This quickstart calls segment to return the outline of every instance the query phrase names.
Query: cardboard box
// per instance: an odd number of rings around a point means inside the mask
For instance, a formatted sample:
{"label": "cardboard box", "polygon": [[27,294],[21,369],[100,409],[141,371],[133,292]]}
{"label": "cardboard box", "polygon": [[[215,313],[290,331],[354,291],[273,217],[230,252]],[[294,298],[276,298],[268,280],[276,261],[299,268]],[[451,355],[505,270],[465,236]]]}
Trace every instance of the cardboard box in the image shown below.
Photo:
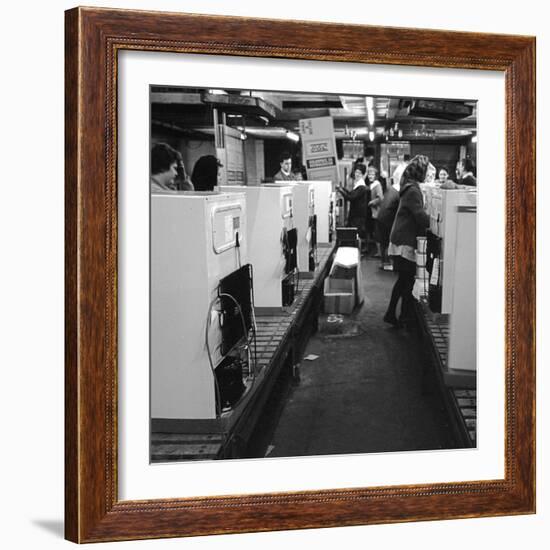
{"label": "cardboard box", "polygon": [[340,247],[359,247],[360,241],[357,228],[339,227],[337,229],[336,227],[337,245]]}
{"label": "cardboard box", "polygon": [[324,311],[328,313],[351,314],[354,308],[356,300],[355,283],[355,279],[342,279],[327,277],[324,283]]}
{"label": "cardboard box", "polygon": [[337,279],[344,279],[348,280],[356,278],[357,266],[348,267],[344,267],[339,265],[333,265],[330,274],[330,278]]}
{"label": "cardboard box", "polygon": [[364,300],[360,256],[358,248],[342,247],[337,250],[330,272],[329,278],[335,280],[339,279],[354,280],[355,286],[355,305],[362,304]]}

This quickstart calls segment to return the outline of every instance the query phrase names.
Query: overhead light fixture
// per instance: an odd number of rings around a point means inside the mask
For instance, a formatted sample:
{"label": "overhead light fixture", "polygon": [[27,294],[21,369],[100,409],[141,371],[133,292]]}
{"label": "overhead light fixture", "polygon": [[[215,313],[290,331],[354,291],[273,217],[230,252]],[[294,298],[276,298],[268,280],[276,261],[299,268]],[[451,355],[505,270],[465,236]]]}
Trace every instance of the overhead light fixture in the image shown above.
{"label": "overhead light fixture", "polygon": [[374,141],[375,134],[374,131],[369,131],[368,137],[371,142]]}
{"label": "overhead light fixture", "polygon": [[295,133],[288,130],[286,132],[286,138],[292,141],[297,142],[300,140],[299,135]]}
{"label": "overhead light fixture", "polygon": [[367,109],[367,113],[368,121],[370,126],[373,126],[375,117],[374,112],[375,111],[371,108],[369,108]]}
{"label": "overhead light fixture", "polygon": [[219,89],[210,89],[209,92],[210,94],[215,95],[227,95],[227,93],[225,90]]}

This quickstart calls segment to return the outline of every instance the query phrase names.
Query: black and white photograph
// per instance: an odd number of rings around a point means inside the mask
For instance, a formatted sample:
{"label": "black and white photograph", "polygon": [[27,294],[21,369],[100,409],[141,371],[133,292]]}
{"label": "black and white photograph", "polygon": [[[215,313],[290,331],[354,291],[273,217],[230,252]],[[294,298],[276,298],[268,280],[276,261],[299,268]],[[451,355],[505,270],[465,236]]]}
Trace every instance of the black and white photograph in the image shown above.
{"label": "black and white photograph", "polygon": [[150,85],[150,462],[155,463],[207,460],[276,458],[477,448],[477,386],[477,103],[476,99],[365,95],[267,90],[194,88]]}
{"label": "black and white photograph", "polygon": [[455,3],[395,0],[389,6],[355,1],[93,0],[83,6],[67,0],[55,3],[7,3],[4,8],[2,114],[5,169],[16,168],[3,200],[2,339],[4,441],[2,489],[5,549],[67,550],[70,544],[94,544],[95,548],[210,550],[353,549],[455,550],[492,545],[500,550],[547,549],[550,518],[550,409],[548,363],[550,236],[549,147],[550,42],[545,4],[531,0],[500,6],[471,0]]}

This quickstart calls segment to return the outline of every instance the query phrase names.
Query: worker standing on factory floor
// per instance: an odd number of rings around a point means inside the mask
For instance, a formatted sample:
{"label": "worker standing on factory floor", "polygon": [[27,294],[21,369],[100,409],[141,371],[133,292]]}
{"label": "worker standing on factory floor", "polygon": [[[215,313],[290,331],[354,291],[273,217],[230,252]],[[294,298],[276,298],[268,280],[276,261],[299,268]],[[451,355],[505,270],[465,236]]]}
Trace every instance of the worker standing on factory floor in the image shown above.
{"label": "worker standing on factory floor", "polygon": [[192,183],[196,191],[213,191],[216,186],[220,185],[220,176],[221,174],[219,169],[223,166],[219,160],[214,155],[205,155],[198,159],[194,166],[191,178]]}
{"label": "worker standing on factory floor", "polygon": [[366,245],[366,230],[367,212],[369,195],[369,191],[364,179],[367,167],[363,164],[356,164],[354,175],[354,180],[353,189],[349,191],[341,186],[336,186],[336,190],[350,203],[347,227],[356,227],[361,241],[361,245],[363,252]]}
{"label": "worker standing on factory floor", "polygon": [[165,143],[156,143],[151,150],[151,192],[166,191],[174,191],[173,184],[178,172],[177,171],[179,153],[169,145]]}
{"label": "worker standing on factory floor", "polygon": [[394,171],[392,177],[393,187],[399,191],[399,187],[402,175],[405,169],[410,161],[410,154],[404,154],[403,161],[400,161]]}
{"label": "worker standing on factory floor", "polygon": [[449,178],[449,172],[447,168],[442,166],[438,171],[438,181],[441,189],[458,189],[457,184],[453,180]]}
{"label": "worker standing on factory floor", "polygon": [[470,158],[460,159],[457,163],[456,170],[457,177],[459,178],[457,183],[464,186],[473,187],[477,186],[477,182],[476,178],[474,174],[475,168],[474,164]]}
{"label": "worker standing on factory floor", "polygon": [[368,204],[371,214],[372,221],[370,231],[368,231],[370,237],[375,244],[376,250],[373,257],[380,257],[383,267],[383,262],[381,246],[381,237],[377,219],[381,203],[384,195],[380,181],[377,178],[378,170],[373,166],[369,166],[367,170],[367,176],[370,193],[370,199]]}
{"label": "worker standing on factory floor", "polygon": [[[391,232],[388,253],[393,257],[394,269],[398,274],[398,278],[392,290],[391,298],[383,320],[395,326],[401,326],[411,321],[413,317],[413,298],[412,294],[416,272],[416,238],[425,234],[430,222],[429,216],[424,209],[422,192],[419,184],[425,181],[430,164],[429,157],[422,155],[417,155],[410,162],[403,173],[401,180],[400,199],[394,223]],[[399,299],[401,299],[401,315],[397,319],[396,310]]]}
{"label": "worker standing on factory floor", "polygon": [[388,249],[391,230],[397,211],[399,203],[399,195],[400,185],[394,183],[389,185],[382,201],[378,214],[377,222],[382,256],[381,261],[381,269],[388,271],[393,271],[393,267],[391,262],[388,257]]}
{"label": "worker standing on factory floor", "polygon": [[280,181],[296,181],[296,176],[292,172],[292,161],[291,154],[287,152],[283,152],[279,158],[280,166],[280,170],[274,175],[273,179],[275,182]]}

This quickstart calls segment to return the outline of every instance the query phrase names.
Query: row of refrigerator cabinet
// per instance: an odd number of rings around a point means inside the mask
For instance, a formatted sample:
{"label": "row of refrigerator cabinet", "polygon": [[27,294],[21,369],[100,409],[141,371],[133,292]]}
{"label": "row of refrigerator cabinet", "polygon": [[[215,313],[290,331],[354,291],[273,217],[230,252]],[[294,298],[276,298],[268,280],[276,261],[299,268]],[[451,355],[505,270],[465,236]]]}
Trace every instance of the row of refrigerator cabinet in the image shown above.
{"label": "row of refrigerator cabinet", "polygon": [[[298,268],[305,273],[309,270],[315,235],[318,243],[329,242],[334,229],[335,208],[331,182],[305,182],[298,184],[277,184],[259,187],[221,187],[221,193],[189,193],[152,195],[151,289],[152,323],[152,417],[158,419],[212,419],[219,415],[214,368],[223,362],[219,311],[210,306],[216,297],[220,280],[248,262],[252,264],[256,312],[275,313],[281,310],[285,302],[284,283],[287,276],[284,235],[297,228],[296,250]],[[471,213],[476,203],[476,194],[459,191],[445,191],[424,185],[425,204],[431,220],[431,232],[442,239],[440,258],[442,300],[441,313],[449,313],[455,308],[452,318],[451,356],[459,355],[456,363],[469,370],[475,370],[475,347],[470,346],[475,334],[475,245],[475,216],[458,216],[459,208]],[[205,348],[206,338],[211,342],[211,358]],[[467,256],[457,261],[457,253]],[[316,227],[312,227],[312,219],[317,219]]]}
{"label": "row of refrigerator cabinet", "polygon": [[438,313],[448,316],[449,326],[448,349],[443,374],[445,382],[448,386],[476,388],[477,358],[477,195],[476,189],[443,190],[432,184],[422,184],[421,188],[423,193],[425,208],[430,218],[430,227],[425,254],[417,254],[417,268],[424,274],[427,270],[426,266],[430,265],[429,282],[419,281],[428,295],[428,303],[432,312]]}
{"label": "row of refrigerator cabinet", "polygon": [[[152,194],[151,203],[151,412],[158,425],[165,421],[181,419],[214,419],[220,416],[219,365],[226,363],[222,343],[222,317],[218,302],[220,281],[246,264],[252,265],[253,290],[256,315],[281,313],[294,295],[294,285],[289,292],[289,277],[306,277],[314,268],[315,244],[330,243],[334,230],[335,209],[332,183],[328,181],[307,182],[293,184],[279,183],[260,186],[222,186],[217,193],[188,192]],[[248,365],[249,382],[253,381],[255,365]]]}
{"label": "row of refrigerator cabinet", "polygon": [[[434,253],[437,257],[437,265],[439,284],[441,290],[440,303],[437,308],[438,313],[449,314],[453,311],[455,281],[457,276],[457,269],[476,272],[476,227],[477,193],[475,189],[469,190],[448,190],[442,189],[432,184],[421,184],[425,207],[430,219],[430,232],[440,244]],[[469,256],[463,263],[458,262],[458,256],[465,253]],[[465,215],[469,212],[475,214],[468,218],[469,222],[464,222]]]}

